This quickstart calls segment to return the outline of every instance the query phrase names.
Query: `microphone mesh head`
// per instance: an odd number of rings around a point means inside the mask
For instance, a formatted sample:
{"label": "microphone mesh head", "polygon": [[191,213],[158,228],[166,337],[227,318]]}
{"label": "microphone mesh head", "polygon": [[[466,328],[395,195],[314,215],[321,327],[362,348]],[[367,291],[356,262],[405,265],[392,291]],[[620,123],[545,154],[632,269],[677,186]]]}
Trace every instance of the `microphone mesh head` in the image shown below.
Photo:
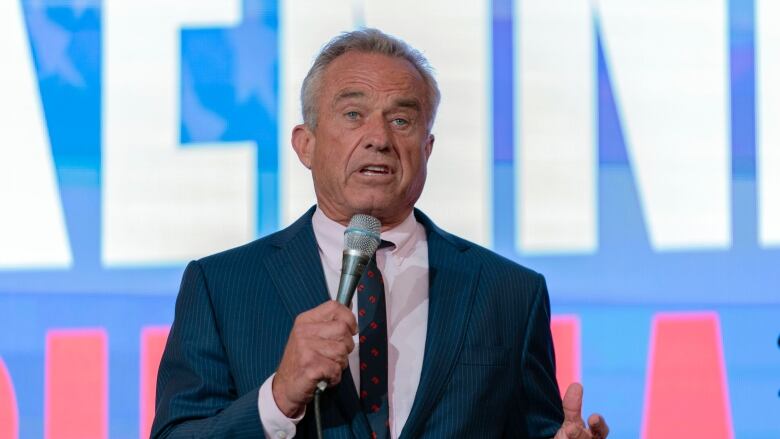
{"label": "microphone mesh head", "polygon": [[373,256],[377,249],[380,243],[380,236],[381,224],[379,220],[373,216],[362,214],[357,214],[352,217],[347,228],[344,233],[344,250],[357,250],[369,257]]}

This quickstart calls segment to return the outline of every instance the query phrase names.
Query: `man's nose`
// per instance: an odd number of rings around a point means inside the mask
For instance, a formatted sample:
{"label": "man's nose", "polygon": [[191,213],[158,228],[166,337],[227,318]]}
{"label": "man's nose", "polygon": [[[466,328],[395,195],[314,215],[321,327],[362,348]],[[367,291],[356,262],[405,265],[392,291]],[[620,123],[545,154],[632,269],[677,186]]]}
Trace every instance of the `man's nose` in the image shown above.
{"label": "man's nose", "polygon": [[391,144],[391,139],[390,126],[386,119],[382,116],[377,116],[373,117],[370,117],[365,125],[366,132],[364,140],[364,147],[367,148],[377,149],[379,151],[383,151],[390,148]]}

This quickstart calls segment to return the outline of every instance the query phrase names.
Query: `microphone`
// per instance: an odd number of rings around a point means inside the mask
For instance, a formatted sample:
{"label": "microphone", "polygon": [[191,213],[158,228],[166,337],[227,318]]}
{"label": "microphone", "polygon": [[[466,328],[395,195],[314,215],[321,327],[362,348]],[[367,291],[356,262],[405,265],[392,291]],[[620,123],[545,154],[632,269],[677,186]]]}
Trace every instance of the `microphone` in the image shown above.
{"label": "microphone", "polygon": [[338,302],[351,308],[351,301],[359,281],[367,264],[374,255],[380,243],[381,222],[373,216],[362,214],[356,214],[352,218],[344,233],[344,243],[341,275],[336,297]]}
{"label": "microphone", "polygon": [[[374,255],[380,243],[381,222],[373,216],[362,214],[356,214],[351,219],[349,224],[344,233],[344,244],[342,260],[342,270],[337,295],[337,301],[349,308],[358,283],[366,266]],[[319,393],[327,389],[327,381],[321,380],[317,386]]]}

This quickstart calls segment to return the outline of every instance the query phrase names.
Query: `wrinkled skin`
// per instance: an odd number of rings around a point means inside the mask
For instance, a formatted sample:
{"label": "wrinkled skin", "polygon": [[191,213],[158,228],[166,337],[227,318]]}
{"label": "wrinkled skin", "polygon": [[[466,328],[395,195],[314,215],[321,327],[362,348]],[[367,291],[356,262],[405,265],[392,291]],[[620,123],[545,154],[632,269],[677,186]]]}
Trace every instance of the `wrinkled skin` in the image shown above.
{"label": "wrinkled skin", "polygon": [[[315,128],[300,124],[294,128],[292,138],[293,146],[300,160],[312,173],[318,205],[328,217],[345,225],[355,213],[365,213],[379,218],[385,230],[402,222],[411,212],[424,187],[427,163],[435,139],[430,133],[430,104],[427,100],[426,85],[421,75],[408,61],[383,55],[357,52],[349,52],[334,60],[325,70],[318,101],[318,120]],[[370,166],[378,166],[381,172],[371,172]]]}

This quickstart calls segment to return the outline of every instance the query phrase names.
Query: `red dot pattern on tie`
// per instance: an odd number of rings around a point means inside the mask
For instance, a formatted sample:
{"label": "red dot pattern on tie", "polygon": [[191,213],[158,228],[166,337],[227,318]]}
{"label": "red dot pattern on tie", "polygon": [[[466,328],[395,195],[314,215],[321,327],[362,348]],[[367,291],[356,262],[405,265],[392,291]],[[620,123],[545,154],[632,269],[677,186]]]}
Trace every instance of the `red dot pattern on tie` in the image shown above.
{"label": "red dot pattern on tie", "polygon": [[359,340],[360,374],[360,397],[362,408],[368,419],[372,430],[372,437],[384,439],[389,437],[389,416],[387,377],[387,328],[385,295],[383,279],[374,258],[372,258],[358,286],[358,323],[360,330]]}

